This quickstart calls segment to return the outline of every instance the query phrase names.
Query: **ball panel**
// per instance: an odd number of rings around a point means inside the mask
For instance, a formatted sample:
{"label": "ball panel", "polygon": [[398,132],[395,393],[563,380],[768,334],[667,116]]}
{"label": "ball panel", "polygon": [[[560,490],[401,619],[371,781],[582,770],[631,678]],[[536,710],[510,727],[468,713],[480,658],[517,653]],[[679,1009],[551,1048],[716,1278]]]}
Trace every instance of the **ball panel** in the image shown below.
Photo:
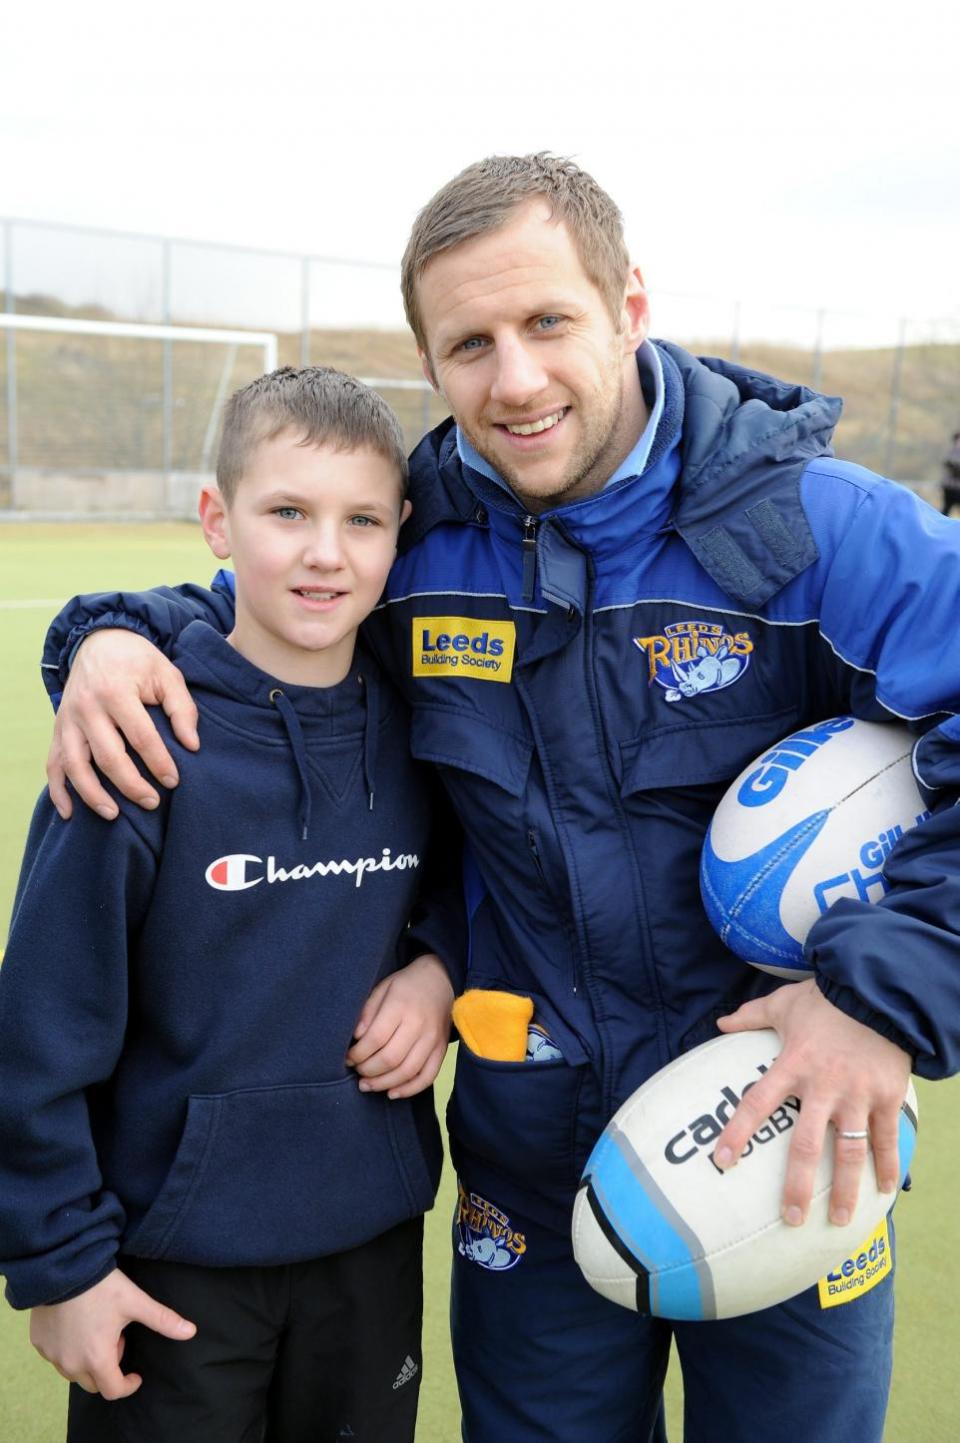
{"label": "ball panel", "polygon": [[869,723],[843,716],[793,734],[750,764],[729,788],[717,808],[706,837],[701,858],[701,891],[709,920],[728,947],[745,961],[787,979],[809,974],[802,948],[811,926],[840,896],[878,902],[888,889],[882,865],[901,835],[928,815],[912,770],[913,736],[904,725]]}
{"label": "ball panel", "polygon": [[[638,1089],[613,1118],[589,1158],[574,1214],[574,1253],[589,1283],[606,1296],[635,1309],[648,1306],[652,1315],[676,1319],[731,1317],[771,1306],[808,1288],[856,1250],[888,1213],[892,1200],[878,1191],[872,1165],[868,1160],[853,1218],[846,1228],[837,1228],[827,1220],[834,1153],[832,1127],[818,1167],[809,1217],[801,1229],[787,1227],[779,1215],[791,1135],[800,1107],[794,1098],[783,1104],[756,1131],[737,1167],[723,1174],[711,1161],[716,1138],[745,1092],[764,1074],[780,1050],[776,1034],[769,1030],[718,1037],[673,1062]],[[911,1085],[900,1118],[901,1182],[914,1155],[917,1099]],[[637,1278],[648,1275],[646,1296]]]}

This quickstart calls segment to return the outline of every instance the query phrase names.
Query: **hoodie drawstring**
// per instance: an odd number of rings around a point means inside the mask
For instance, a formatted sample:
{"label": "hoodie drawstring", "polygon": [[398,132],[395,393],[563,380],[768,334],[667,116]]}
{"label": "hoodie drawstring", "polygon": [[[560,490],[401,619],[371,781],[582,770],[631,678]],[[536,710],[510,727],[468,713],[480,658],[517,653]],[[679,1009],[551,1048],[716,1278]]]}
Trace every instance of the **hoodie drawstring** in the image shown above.
{"label": "hoodie drawstring", "polygon": [[[312,801],[306,745],[300,721],[296,711],[281,688],[273,688],[269,694],[269,700],[277,709],[285,728],[301,783],[301,795],[298,819],[301,828],[302,840],[307,840],[312,813]],[[365,714],[363,744],[363,771],[369,809],[373,811],[379,723],[378,689],[363,674],[358,674],[357,681],[363,690],[365,701]]]}
{"label": "hoodie drawstring", "polygon": [[366,707],[365,714],[363,757],[364,778],[369,800],[369,810],[373,810],[374,801],[378,730],[378,693],[375,685],[371,684],[361,673],[358,680],[364,691]]}
{"label": "hoodie drawstring", "polygon": [[301,798],[298,819],[302,832],[302,840],[307,840],[312,811],[312,797],[307,766],[306,747],[300,721],[294,708],[282,690],[275,687],[269,694],[269,700],[276,706],[285,727],[301,783]]}

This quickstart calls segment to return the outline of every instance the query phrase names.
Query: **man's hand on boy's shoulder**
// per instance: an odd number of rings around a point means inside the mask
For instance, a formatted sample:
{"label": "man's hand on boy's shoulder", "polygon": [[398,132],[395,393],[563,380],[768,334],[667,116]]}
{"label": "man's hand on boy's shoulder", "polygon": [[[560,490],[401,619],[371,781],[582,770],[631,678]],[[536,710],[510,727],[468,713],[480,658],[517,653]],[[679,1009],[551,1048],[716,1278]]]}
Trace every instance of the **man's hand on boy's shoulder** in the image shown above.
{"label": "man's hand on boy's shoulder", "polygon": [[143,1382],[139,1374],[125,1374],[119,1369],[124,1349],[123,1331],[130,1322],[137,1322],[177,1342],[194,1337],[196,1326],[147,1294],[122,1272],[116,1269],[98,1283],[72,1299],[56,1304],[36,1307],[31,1310],[30,1341],[43,1358],[52,1364],[63,1377],[91,1393],[99,1393],[109,1401],[131,1396]]}
{"label": "man's hand on boy's shoulder", "polygon": [[391,1099],[407,1098],[430,1086],[438,1073],[450,1038],[450,1017],[454,992],[447,972],[437,955],[426,953],[375,985],[362,1010],[355,1029],[355,1040],[345,1060],[360,1075],[360,1091],[386,1091]]}
{"label": "man's hand on boy's shoulder", "polygon": [[118,815],[117,805],[102,785],[94,768],[94,763],[126,798],[149,809],[159,805],[155,789],[141,776],[124,745],[124,738],[157,780],[167,787],[177,785],[177,769],[145,707],[160,704],[170,719],[176,738],[190,750],[198,749],[197,710],[179,670],[146,637],[125,629],[108,629],[88,636],[77,651],[57,714],[46,768],[51,800],[64,820],[72,814],[72,802],[66,783],[68,778],[81,800],[109,821]]}

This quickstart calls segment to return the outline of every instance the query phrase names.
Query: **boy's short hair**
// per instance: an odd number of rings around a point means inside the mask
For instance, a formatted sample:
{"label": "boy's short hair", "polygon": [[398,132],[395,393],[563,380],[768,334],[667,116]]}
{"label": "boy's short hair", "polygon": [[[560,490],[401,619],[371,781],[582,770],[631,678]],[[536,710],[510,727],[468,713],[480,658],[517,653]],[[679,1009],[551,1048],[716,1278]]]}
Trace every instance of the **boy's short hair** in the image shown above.
{"label": "boy's short hair", "polygon": [[499,229],[516,207],[540,197],[549,203],[552,219],[565,222],[586,274],[598,288],[616,325],[619,318],[630,263],[620,210],[594,178],[569,159],[542,152],[520,156],[491,156],[469,166],[441,188],[416,217],[402,261],[401,286],[407,320],[422,351],[428,350],[416,289],[427,263],[439,253],[476,236]]}
{"label": "boy's short hair", "polygon": [[225,407],[216,472],[218,487],[226,503],[231,504],[256,446],[289,430],[299,432],[300,444],[331,447],[346,452],[369,447],[397,467],[403,497],[407,490],[408,468],[403,435],[397,416],[378,393],[354,377],[336,369],[318,366],[298,368],[286,366],[264,375],[234,393]]}

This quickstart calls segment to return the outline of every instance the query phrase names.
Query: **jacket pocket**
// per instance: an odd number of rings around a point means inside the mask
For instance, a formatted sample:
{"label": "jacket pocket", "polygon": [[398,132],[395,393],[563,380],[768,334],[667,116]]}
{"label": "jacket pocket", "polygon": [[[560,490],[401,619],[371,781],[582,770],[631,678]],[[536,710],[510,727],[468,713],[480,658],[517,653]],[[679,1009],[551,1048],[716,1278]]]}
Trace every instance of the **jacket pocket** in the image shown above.
{"label": "jacket pocket", "polygon": [[437,1180],[428,1170],[409,1102],[359,1092],[356,1079],[350,1076],[335,1082],[278,1086],[190,1097],[181,1141],[160,1193],[121,1249],[144,1258],[169,1259],[212,1266],[278,1264],[341,1251],[371,1239],[402,1220],[418,1215],[432,1204]]}
{"label": "jacket pocket", "polygon": [[461,1157],[473,1156],[509,1175],[525,1179],[532,1187],[575,1186],[598,1124],[586,1116],[594,1110],[587,1104],[593,1089],[586,1085],[590,1074],[587,1066],[572,1067],[565,1061],[504,1063],[480,1058],[461,1042],[458,1048],[455,1083],[448,1108],[448,1126],[454,1163],[459,1166]]}
{"label": "jacket pocket", "polygon": [[493,724],[481,714],[465,712],[452,707],[417,707],[411,717],[411,751],[417,759],[483,777],[517,799],[524,794],[533,748],[531,743],[511,730]]}
{"label": "jacket pocket", "polygon": [[780,741],[801,723],[796,707],[792,706],[769,713],[725,719],[701,719],[660,728],[620,744],[621,795],[625,797],[641,791],[683,788],[730,782],[757,755]]}

